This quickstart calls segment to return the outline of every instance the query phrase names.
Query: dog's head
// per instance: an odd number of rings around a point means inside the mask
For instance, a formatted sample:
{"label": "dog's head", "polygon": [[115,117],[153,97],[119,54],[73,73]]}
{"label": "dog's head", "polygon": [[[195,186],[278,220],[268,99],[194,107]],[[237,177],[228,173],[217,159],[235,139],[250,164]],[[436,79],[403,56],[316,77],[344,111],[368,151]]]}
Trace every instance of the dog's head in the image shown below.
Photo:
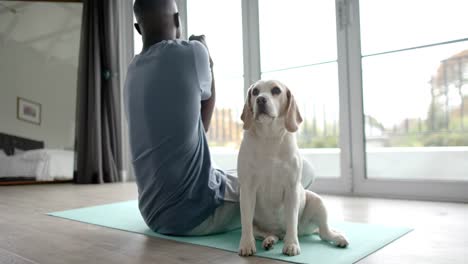
{"label": "dog's head", "polygon": [[270,121],[280,120],[280,118],[284,118],[284,126],[287,131],[292,132],[296,132],[300,123],[302,122],[302,118],[295,101],[294,97],[289,89],[285,85],[278,81],[273,80],[265,81],[260,80],[255,83],[249,88],[243,111],[241,118],[244,123],[243,129],[249,130],[254,123],[262,123]]}

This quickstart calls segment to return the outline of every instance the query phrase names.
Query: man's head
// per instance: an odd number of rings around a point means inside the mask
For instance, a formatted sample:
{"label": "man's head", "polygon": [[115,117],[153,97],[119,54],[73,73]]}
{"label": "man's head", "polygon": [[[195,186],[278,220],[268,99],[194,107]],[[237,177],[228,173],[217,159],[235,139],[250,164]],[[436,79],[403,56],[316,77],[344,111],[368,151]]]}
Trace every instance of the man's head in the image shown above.
{"label": "man's head", "polygon": [[180,38],[181,33],[179,16],[177,6],[175,0],[136,0],[134,4],[134,11],[137,22],[135,25],[136,30],[142,35],[144,43],[164,40],[168,40]]}

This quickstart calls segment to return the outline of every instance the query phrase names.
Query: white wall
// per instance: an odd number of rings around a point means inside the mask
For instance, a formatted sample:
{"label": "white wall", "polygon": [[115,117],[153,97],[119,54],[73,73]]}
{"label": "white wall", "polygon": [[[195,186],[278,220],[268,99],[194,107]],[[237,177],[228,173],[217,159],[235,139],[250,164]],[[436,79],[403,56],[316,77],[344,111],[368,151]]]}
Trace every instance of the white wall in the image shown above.
{"label": "white wall", "polygon": [[[9,40],[5,40],[0,43],[0,132],[38,140],[44,141],[47,148],[69,148],[73,146],[75,115],[77,66],[54,58],[50,58],[28,46]],[[22,121],[17,119],[17,96],[40,103],[42,107],[42,121],[40,126]]]}

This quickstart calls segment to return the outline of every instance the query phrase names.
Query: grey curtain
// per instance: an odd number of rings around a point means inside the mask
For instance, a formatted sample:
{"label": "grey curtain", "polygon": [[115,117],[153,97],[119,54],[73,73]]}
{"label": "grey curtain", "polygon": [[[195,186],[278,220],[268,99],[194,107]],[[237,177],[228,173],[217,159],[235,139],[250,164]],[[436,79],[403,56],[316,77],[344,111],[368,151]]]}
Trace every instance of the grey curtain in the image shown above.
{"label": "grey curtain", "polygon": [[76,183],[93,183],[116,182],[121,181],[121,154],[120,85],[118,75],[118,30],[115,16],[116,0],[83,0],[83,11],[78,74],[77,109],[76,141],[77,161],[76,170],[74,178]]}

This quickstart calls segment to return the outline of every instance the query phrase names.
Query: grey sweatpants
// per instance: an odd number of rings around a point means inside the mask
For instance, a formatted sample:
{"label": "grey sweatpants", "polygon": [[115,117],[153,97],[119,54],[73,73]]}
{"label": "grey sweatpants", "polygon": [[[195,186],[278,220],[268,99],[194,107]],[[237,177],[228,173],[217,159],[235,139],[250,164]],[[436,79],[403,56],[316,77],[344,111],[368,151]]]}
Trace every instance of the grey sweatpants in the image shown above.
{"label": "grey sweatpants", "polygon": [[[239,182],[235,171],[226,171],[227,173],[225,194],[224,199],[224,203],[216,209],[214,213],[205,220],[199,225],[186,234],[191,236],[215,234],[237,229],[241,227],[240,215],[239,192]],[[312,184],[315,179],[315,176],[313,167],[307,160],[303,159],[302,184],[306,190]]]}

